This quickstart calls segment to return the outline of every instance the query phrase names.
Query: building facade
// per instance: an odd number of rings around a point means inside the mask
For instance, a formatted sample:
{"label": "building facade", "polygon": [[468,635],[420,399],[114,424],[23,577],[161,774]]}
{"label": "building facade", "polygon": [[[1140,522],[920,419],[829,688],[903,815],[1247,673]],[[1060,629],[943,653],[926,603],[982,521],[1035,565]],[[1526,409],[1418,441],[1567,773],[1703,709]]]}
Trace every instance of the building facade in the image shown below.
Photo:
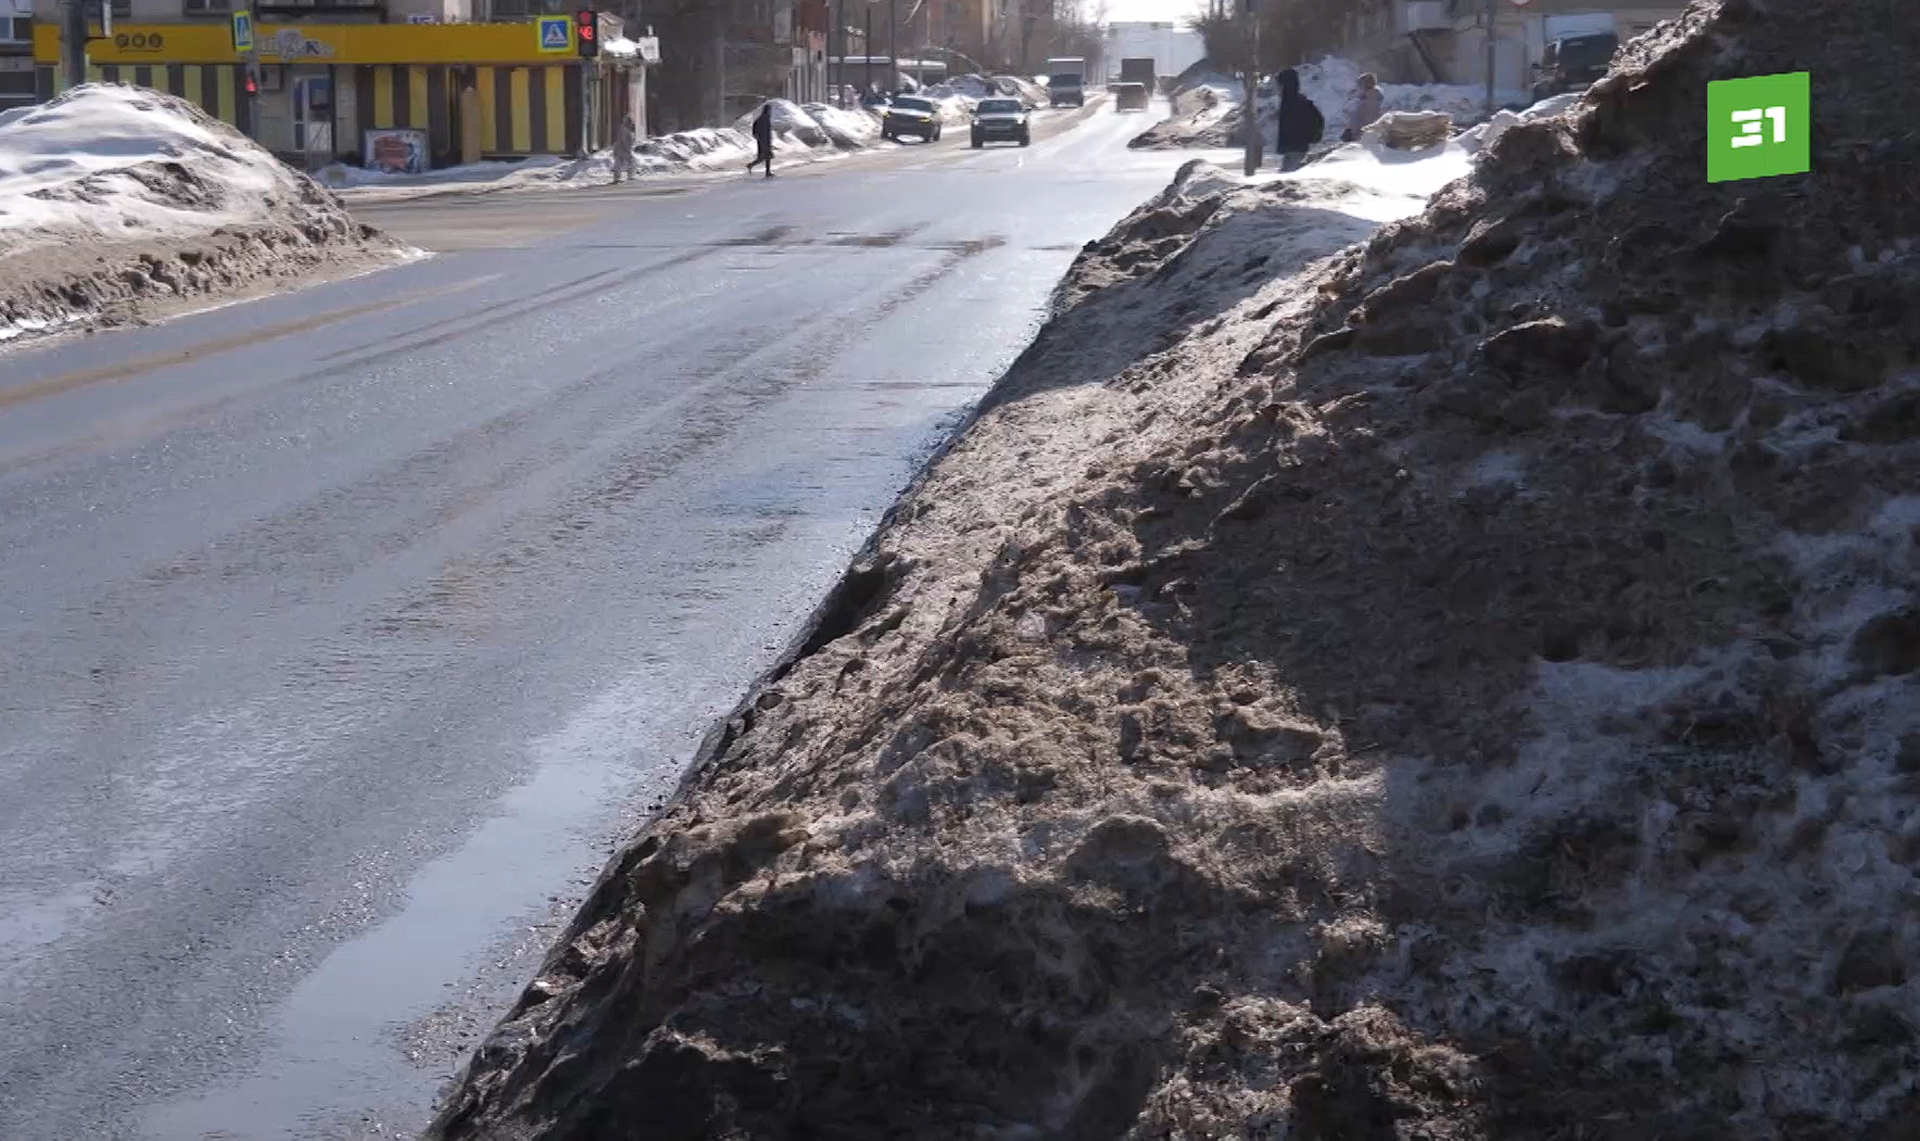
{"label": "building facade", "polygon": [[1356,6],[1349,15],[1339,53],[1380,75],[1382,82],[1484,84],[1487,78],[1487,49],[1489,33],[1493,40],[1493,76],[1496,89],[1508,94],[1526,91],[1543,56],[1548,36],[1556,21],[1581,21],[1584,26],[1610,25],[1623,42],[1684,11],[1684,0],[1534,0],[1523,5],[1503,0],[1391,0],[1369,0]]}
{"label": "building facade", "polygon": [[[95,25],[87,50],[87,79],[152,87],[184,98],[235,126],[287,161],[311,168],[342,160],[414,169],[494,158],[579,154],[609,139],[612,127],[596,109],[626,103],[625,94],[609,99],[606,88],[636,82],[634,61],[581,59],[572,15],[488,23],[466,22],[470,0],[267,0],[254,10],[260,81],[256,93],[247,94],[247,63],[232,47],[230,0],[116,0],[111,36]],[[49,99],[65,86],[58,0],[38,0],[32,46],[36,97]]]}
{"label": "building facade", "polygon": [[32,103],[38,99],[33,50],[34,20],[31,0],[0,0],[0,112]]}

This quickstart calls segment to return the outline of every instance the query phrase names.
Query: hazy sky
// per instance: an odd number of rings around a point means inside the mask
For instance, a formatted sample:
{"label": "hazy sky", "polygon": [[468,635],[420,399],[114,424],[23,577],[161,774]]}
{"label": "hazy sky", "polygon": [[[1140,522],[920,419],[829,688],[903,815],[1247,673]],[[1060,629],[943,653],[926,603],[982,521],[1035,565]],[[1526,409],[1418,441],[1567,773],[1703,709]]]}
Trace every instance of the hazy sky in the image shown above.
{"label": "hazy sky", "polygon": [[[1106,18],[1111,21],[1168,21],[1183,22],[1200,10],[1205,0],[1106,0]],[[1082,0],[1088,12],[1094,11],[1098,0]]]}

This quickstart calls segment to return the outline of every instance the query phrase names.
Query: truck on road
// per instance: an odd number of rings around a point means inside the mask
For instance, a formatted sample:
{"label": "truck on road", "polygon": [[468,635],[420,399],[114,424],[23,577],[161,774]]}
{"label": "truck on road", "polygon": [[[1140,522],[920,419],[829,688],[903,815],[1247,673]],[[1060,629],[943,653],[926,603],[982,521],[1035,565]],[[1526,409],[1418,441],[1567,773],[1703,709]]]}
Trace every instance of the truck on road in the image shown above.
{"label": "truck on road", "polygon": [[1057,57],[1046,60],[1046,68],[1048,79],[1049,103],[1053,106],[1084,106],[1086,60],[1079,57]]}
{"label": "truck on road", "polygon": [[1156,90],[1156,60],[1151,57],[1129,57],[1121,59],[1119,80],[1123,83],[1138,83],[1143,85],[1150,97]]}

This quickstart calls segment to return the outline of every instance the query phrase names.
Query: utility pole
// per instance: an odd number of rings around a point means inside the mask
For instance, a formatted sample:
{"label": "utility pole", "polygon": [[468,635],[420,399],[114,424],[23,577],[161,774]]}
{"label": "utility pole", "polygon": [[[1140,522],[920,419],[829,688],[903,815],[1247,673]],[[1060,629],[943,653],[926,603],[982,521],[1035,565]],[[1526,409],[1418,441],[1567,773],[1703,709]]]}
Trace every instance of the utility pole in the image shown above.
{"label": "utility pole", "polygon": [[1258,171],[1262,163],[1262,143],[1258,109],[1260,72],[1259,33],[1259,15],[1255,0],[1245,0],[1245,9],[1250,27],[1249,40],[1251,55],[1246,74],[1246,96],[1242,118],[1245,131],[1244,173],[1250,177]]}
{"label": "utility pole", "polygon": [[61,45],[61,63],[65,87],[73,87],[85,83],[87,78],[86,49],[89,29],[84,0],[62,0],[63,31]]}
{"label": "utility pole", "polygon": [[865,15],[863,46],[864,85],[863,96],[873,91],[872,66],[872,54],[874,45],[872,25],[873,21],[872,4],[869,0]]}
{"label": "utility pole", "polygon": [[1495,28],[1498,12],[1498,0],[1487,0],[1486,17],[1486,74],[1485,111],[1490,119],[1495,109],[1495,76],[1496,50]]}
{"label": "utility pole", "polygon": [[728,126],[726,110],[726,32],[725,17],[723,13],[715,38],[716,106],[716,125],[720,127]]}
{"label": "utility pole", "polygon": [[886,77],[889,91],[898,87],[899,62],[897,52],[897,0],[889,0],[889,71]]}

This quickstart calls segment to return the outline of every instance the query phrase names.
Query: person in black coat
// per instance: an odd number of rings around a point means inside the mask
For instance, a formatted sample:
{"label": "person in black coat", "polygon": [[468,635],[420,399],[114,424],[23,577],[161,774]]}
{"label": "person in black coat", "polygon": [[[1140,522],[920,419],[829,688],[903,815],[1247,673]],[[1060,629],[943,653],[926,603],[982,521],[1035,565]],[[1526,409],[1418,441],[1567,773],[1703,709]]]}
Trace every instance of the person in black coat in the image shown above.
{"label": "person in black coat", "polygon": [[773,158],[772,135],[773,131],[771,103],[763,104],[750,129],[756,144],[756,157],[749,164],[747,170],[751,174],[756,166],[764,166],[766,177],[773,177],[771,166]]}
{"label": "person in black coat", "polygon": [[1293,68],[1281,71],[1277,77],[1280,94],[1277,130],[1276,151],[1281,156],[1283,172],[1298,169],[1304,162],[1306,154],[1314,144],[1321,140],[1325,129],[1324,117],[1315,104],[1300,92],[1298,74]]}

